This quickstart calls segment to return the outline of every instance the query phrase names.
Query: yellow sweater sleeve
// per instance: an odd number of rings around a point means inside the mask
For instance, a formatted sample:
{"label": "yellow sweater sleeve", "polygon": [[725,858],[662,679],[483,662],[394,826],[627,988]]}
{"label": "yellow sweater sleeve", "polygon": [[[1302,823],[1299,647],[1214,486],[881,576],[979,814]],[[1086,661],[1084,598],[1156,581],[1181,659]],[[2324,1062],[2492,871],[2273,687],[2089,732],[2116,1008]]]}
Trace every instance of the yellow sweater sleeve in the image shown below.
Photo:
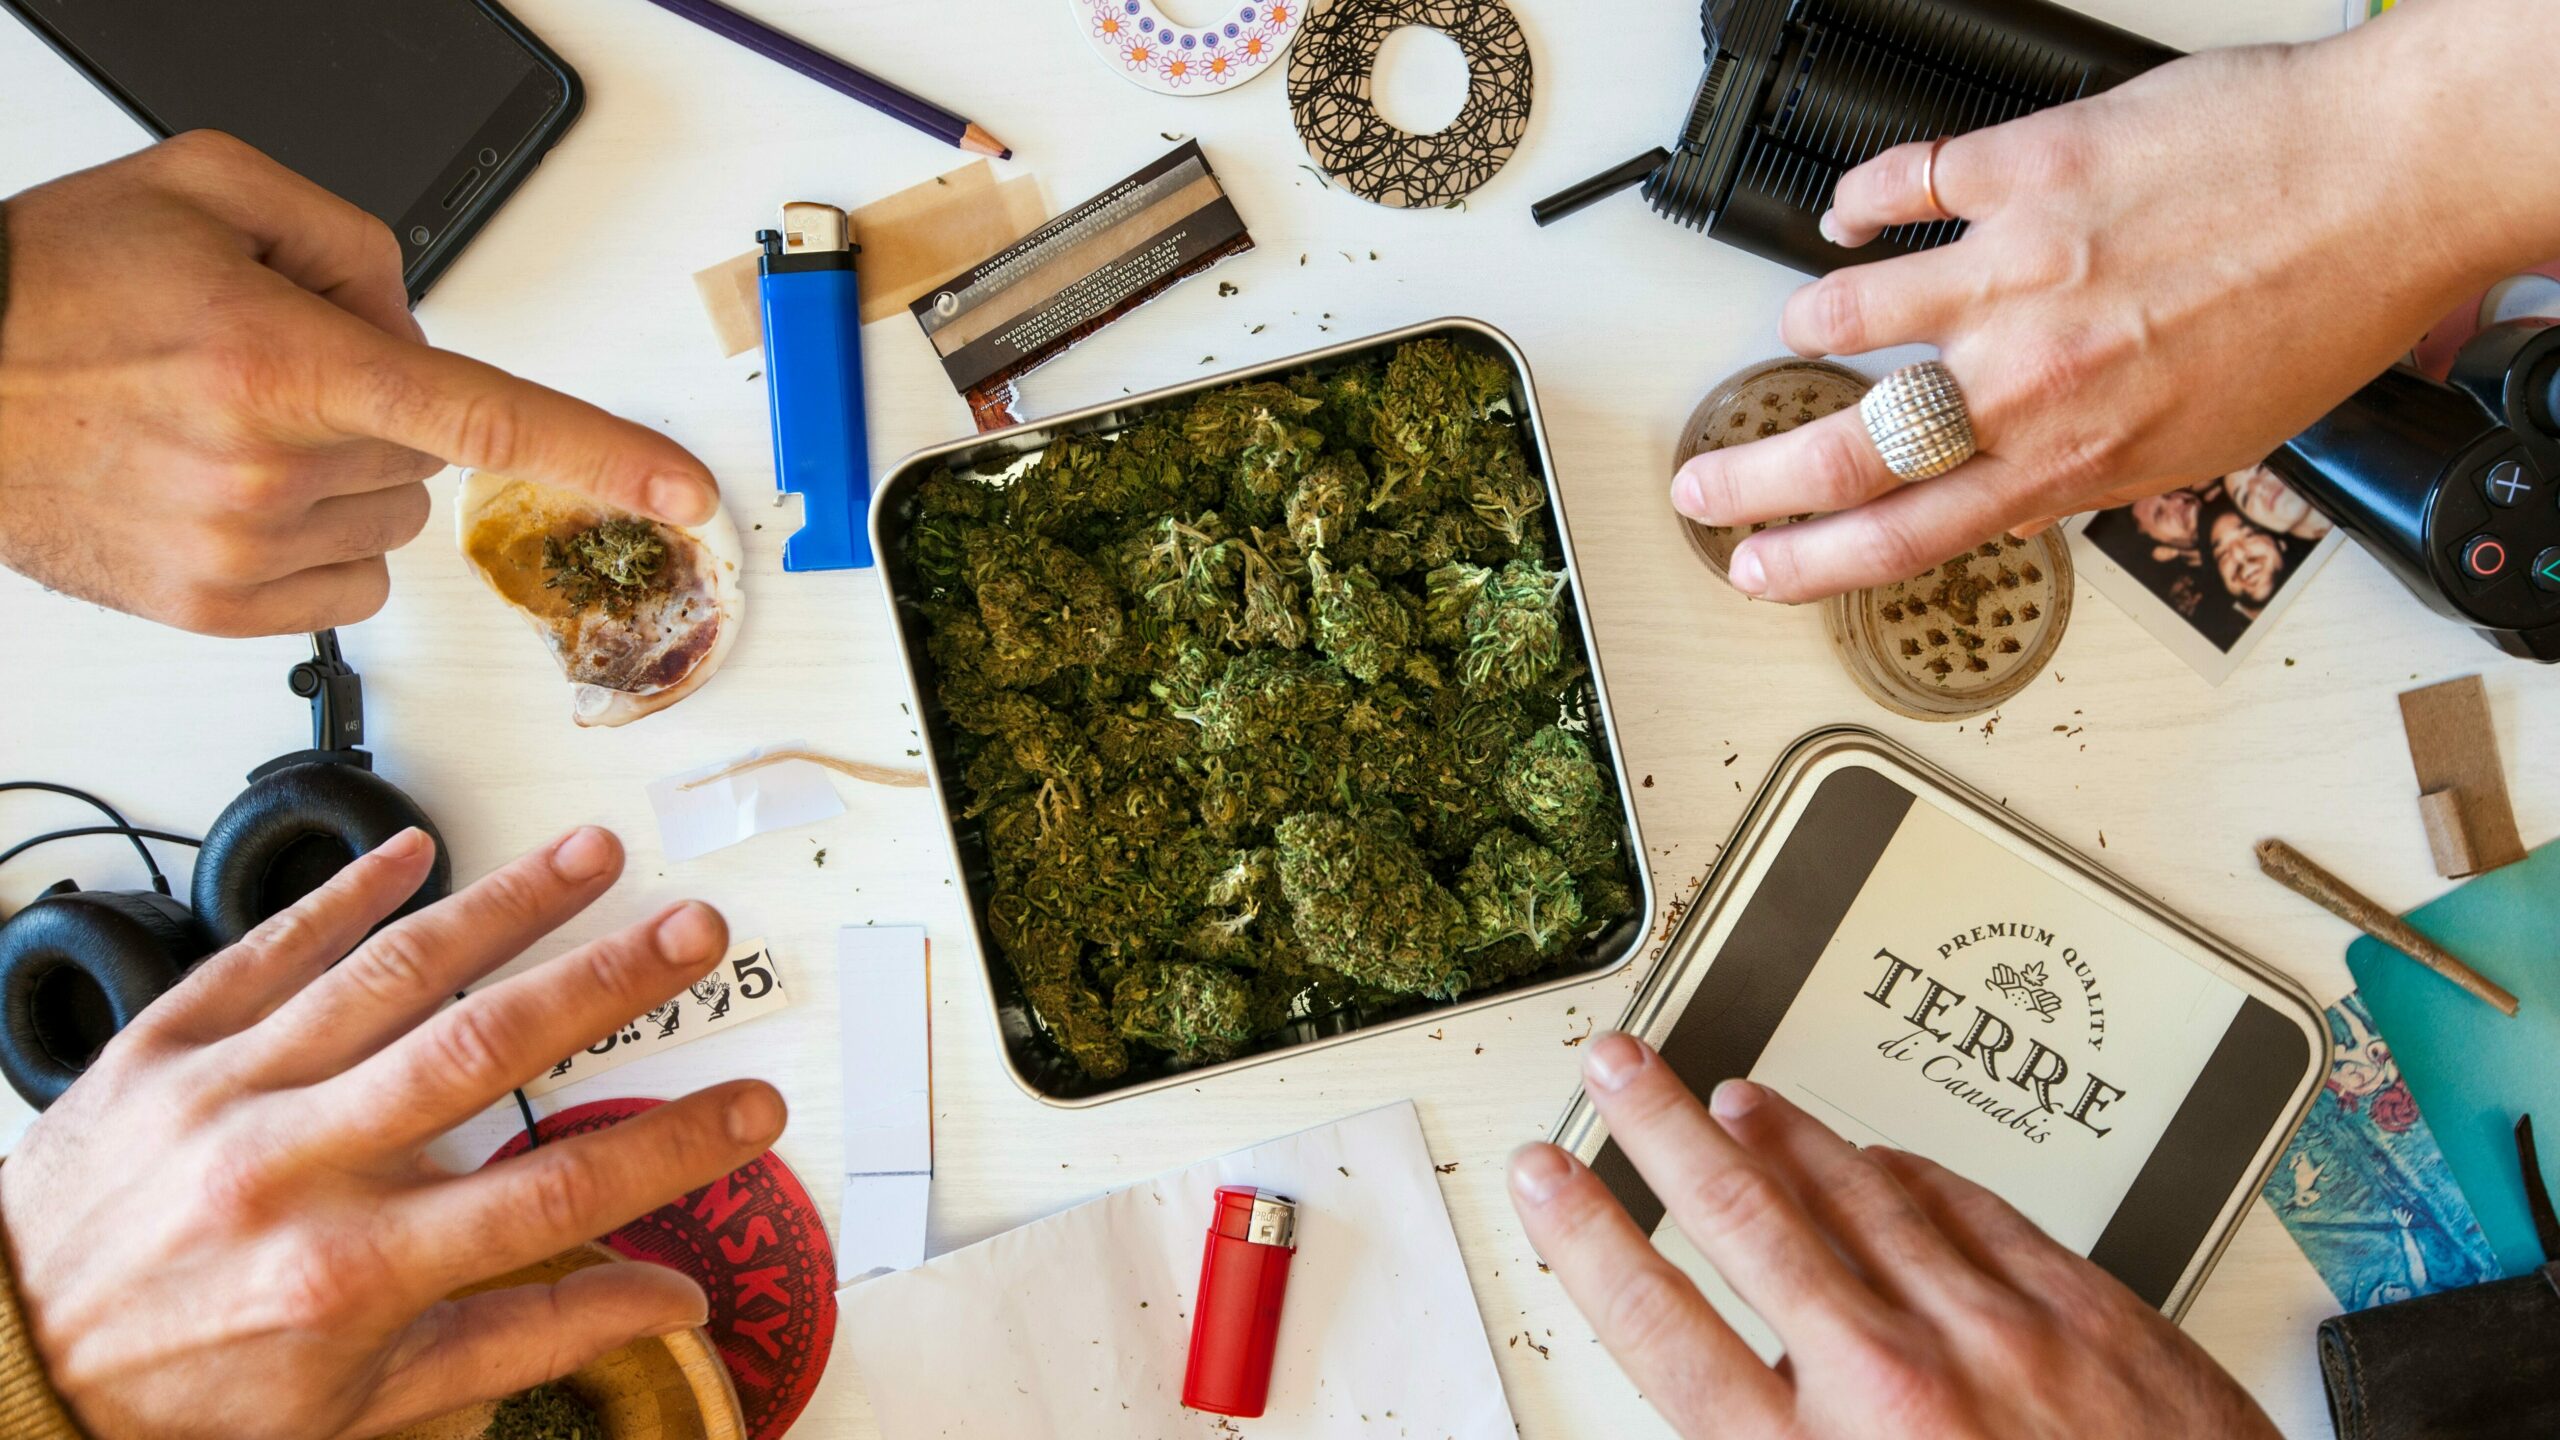
{"label": "yellow sweater sleeve", "polygon": [[51,1387],[28,1330],[9,1263],[5,1235],[0,1235],[0,1436],[13,1440],[85,1440]]}

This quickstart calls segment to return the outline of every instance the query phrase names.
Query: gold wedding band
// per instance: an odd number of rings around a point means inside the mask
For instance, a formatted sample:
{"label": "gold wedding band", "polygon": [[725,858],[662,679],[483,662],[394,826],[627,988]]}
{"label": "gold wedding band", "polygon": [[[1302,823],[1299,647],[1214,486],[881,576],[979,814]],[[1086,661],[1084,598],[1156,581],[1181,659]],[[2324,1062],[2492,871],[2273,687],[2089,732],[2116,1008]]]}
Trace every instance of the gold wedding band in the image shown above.
{"label": "gold wedding band", "polygon": [[1935,176],[1940,152],[1951,137],[1941,135],[1932,142],[1924,162],[1923,175],[1923,188],[1930,209],[1939,220],[1952,220],[1956,218],[1945,206],[1939,197],[1935,181]]}

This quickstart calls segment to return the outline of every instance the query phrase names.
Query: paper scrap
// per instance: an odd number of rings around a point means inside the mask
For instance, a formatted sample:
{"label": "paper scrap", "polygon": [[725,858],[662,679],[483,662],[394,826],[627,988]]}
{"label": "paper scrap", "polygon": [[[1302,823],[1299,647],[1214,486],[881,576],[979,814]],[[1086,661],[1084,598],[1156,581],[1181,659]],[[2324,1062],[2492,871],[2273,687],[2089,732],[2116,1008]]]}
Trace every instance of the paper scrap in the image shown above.
{"label": "paper scrap", "polygon": [[[866,324],[897,314],[944,279],[1017,242],[1045,222],[1046,210],[1036,175],[1020,175],[998,182],[990,165],[983,160],[851,211],[850,220],[860,248],[857,264],[860,318]],[[751,250],[696,273],[694,282],[724,357],[759,347],[763,337],[757,251]]]}
{"label": "paper scrap", "polygon": [[562,1059],[552,1069],[523,1087],[527,1096],[541,1096],[631,1062],[718,1033],[779,1010],[791,1004],[766,941],[757,939],[734,945],[722,965],[666,1004],[633,1019],[585,1050]]}
{"label": "paper scrap", "polygon": [[929,942],[921,926],[847,926],[838,933],[838,979],[841,1015],[842,1127],[846,1169],[837,1248],[839,1281],[914,1267],[924,1261],[932,1158]]}
{"label": "paper scrap", "polygon": [[1403,1102],[1176,1171],[899,1273],[840,1291],[841,1316],[885,1440],[1083,1440],[1096,1435],[1205,1435],[1211,1419],[1180,1407],[1192,1309],[1214,1192],[1222,1184],[1259,1185],[1297,1202],[1298,1244],[1285,1297],[1269,1411],[1249,1426],[1255,1440],[1300,1440],[1372,1434],[1475,1440],[1517,1440],[1513,1421],[1413,1104]]}
{"label": "paper scrap", "polygon": [[842,814],[846,808],[823,767],[806,760],[790,759],[722,776],[745,762],[779,752],[807,750],[806,743],[794,740],[767,746],[655,781],[647,789],[668,860],[687,861],[770,831],[813,823]]}

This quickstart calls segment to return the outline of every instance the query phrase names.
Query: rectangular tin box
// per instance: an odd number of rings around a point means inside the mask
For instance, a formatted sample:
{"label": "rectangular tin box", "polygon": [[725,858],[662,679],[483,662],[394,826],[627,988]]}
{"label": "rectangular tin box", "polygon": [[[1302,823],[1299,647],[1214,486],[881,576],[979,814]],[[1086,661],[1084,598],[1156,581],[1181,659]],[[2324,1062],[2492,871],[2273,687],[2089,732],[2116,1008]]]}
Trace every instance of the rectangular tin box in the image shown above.
{"label": "rectangular tin box", "polygon": [[[1898,787],[2003,838],[2044,872],[2083,893],[2273,1011],[2252,1034],[2263,1039],[2272,1079],[2262,1088],[2282,1099],[2266,1111],[2265,1131],[2252,1134],[2234,1184],[2206,1198],[2219,1200],[2198,1244],[2178,1247],[2170,1264],[2151,1266],[2160,1307],[2172,1321],[2180,1317],[2219,1258],[2329,1073],[2330,1037],[2321,1009],[2291,978],[2205,932],[2006,808],[1880,734],[1855,726],[1834,726],[1804,735],[1782,756],[1749,805],[1698,899],[1674,928],[1656,965],[1617,1026],[1660,1047],[1678,1026],[1738,915],[1761,887],[1742,882],[1769,872],[1754,862],[1774,853],[1805,812],[1797,804],[1808,789],[1850,765],[1871,768]],[[1554,1143],[1591,1162],[1605,1144],[1605,1128],[1585,1093],[1577,1091],[1554,1132]],[[1750,1004],[1788,1006],[1783,986],[1766,974],[1742,986]],[[2143,1203],[2145,1175],[2121,1202],[2120,1214]],[[2302,1063],[2297,1070],[2288,1057],[2298,1030]],[[1806,939],[1817,950],[1830,942],[1832,931]]]}
{"label": "rectangular tin box", "polygon": [[[872,537],[923,734],[927,764],[963,884],[1009,1073],[1028,1094],[1056,1106],[1085,1107],[1236,1069],[1565,988],[1616,970],[1632,960],[1643,944],[1656,901],[1611,714],[1601,656],[1583,601],[1581,579],[1527,362],[1511,339],[1483,322],[1455,318],[1433,321],[921,451],[898,463],[878,487],[871,515]],[[1419,1001],[1384,1009],[1358,1008],[1299,1021],[1263,1047],[1228,1061],[1200,1067],[1136,1067],[1118,1082],[1100,1083],[1083,1076],[1039,1029],[984,923],[991,877],[975,823],[962,819],[954,730],[940,704],[925,620],[909,600],[918,590],[904,544],[919,487],[932,476],[954,470],[981,472],[1016,463],[1063,436],[1117,433],[1151,412],[1186,403],[1201,393],[1235,384],[1339,369],[1426,337],[1444,339],[1501,357],[1514,373],[1512,403],[1530,466],[1546,486],[1562,565],[1569,578],[1567,602],[1590,662],[1596,703],[1590,739],[1607,757],[1623,809],[1624,842],[1640,900],[1635,913],[1538,974],[1450,1002]]]}

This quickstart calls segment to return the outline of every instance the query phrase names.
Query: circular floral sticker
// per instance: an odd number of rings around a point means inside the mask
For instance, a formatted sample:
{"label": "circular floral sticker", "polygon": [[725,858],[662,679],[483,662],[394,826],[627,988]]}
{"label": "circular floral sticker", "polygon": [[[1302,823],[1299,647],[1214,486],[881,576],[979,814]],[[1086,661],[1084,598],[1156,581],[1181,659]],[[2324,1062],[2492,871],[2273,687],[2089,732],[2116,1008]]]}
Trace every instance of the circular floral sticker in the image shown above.
{"label": "circular floral sticker", "polygon": [[1301,0],[1241,0],[1211,24],[1184,27],[1165,16],[1154,0],[1068,0],[1078,22],[1098,55],[1133,82],[1158,93],[1173,95],[1213,94],[1236,88],[1268,70],[1299,31]]}

